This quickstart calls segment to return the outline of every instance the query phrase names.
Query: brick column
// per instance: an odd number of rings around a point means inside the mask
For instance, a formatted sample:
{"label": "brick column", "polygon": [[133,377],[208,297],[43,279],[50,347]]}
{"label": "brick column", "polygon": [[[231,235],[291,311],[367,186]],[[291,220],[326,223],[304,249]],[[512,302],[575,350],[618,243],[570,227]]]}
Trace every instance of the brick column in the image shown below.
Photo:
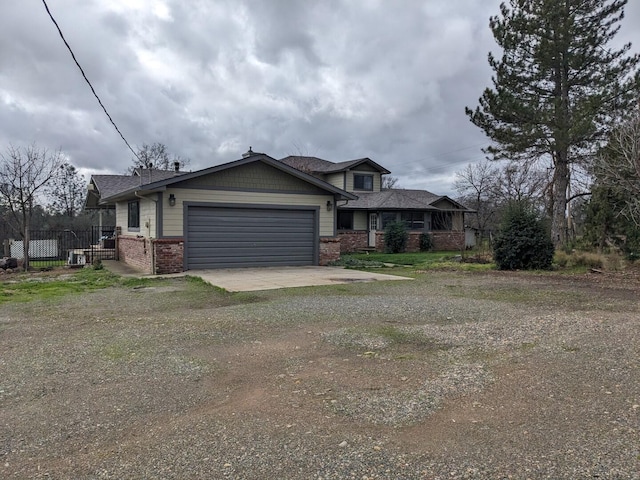
{"label": "brick column", "polygon": [[319,265],[325,266],[334,261],[338,261],[340,257],[340,238],[334,237],[328,237],[324,238],[320,238],[319,251]]}
{"label": "brick column", "polygon": [[184,243],[183,239],[155,239],[153,242],[155,261],[155,274],[181,273],[184,269],[183,261],[184,249]]}

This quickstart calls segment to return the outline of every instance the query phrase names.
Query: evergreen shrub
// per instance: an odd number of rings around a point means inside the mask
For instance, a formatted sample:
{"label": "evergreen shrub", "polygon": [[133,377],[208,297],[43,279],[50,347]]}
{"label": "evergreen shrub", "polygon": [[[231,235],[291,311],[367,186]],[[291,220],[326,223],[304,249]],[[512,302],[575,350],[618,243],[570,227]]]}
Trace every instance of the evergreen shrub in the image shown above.
{"label": "evergreen shrub", "polygon": [[394,221],[386,225],[384,232],[385,253],[400,253],[405,252],[409,236],[405,222]]}
{"label": "evergreen shrub", "polygon": [[500,228],[493,242],[493,248],[494,260],[498,268],[502,270],[535,269],[549,269],[552,264],[554,253],[554,247],[551,241],[549,232],[542,220],[527,204],[520,202],[513,202],[506,210]]}
{"label": "evergreen shrub", "polygon": [[428,233],[421,233],[419,241],[419,245],[420,251],[429,251],[433,249],[433,241],[432,236]]}

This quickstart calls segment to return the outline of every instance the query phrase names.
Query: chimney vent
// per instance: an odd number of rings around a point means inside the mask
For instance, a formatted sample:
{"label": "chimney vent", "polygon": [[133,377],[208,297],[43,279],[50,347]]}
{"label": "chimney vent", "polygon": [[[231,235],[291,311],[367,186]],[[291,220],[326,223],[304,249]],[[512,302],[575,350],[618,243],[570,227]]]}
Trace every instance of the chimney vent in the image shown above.
{"label": "chimney vent", "polygon": [[252,147],[250,146],[248,151],[242,155],[243,158],[247,158],[255,154],[254,153],[252,150]]}
{"label": "chimney vent", "polygon": [[174,164],[174,170],[175,172],[179,172],[180,168],[180,163],[179,161],[175,161]]}

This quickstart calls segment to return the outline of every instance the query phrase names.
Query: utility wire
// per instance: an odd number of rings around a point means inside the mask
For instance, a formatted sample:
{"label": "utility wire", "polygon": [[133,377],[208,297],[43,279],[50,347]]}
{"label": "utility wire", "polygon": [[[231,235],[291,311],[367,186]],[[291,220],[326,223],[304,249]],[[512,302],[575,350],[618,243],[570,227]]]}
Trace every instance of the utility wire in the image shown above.
{"label": "utility wire", "polygon": [[74,52],[65,38],[58,24],[52,14],[45,0],[42,0],[46,10],[50,18],[57,29],[59,34],[70,53],[75,63],[79,69],[86,82],[89,86],[93,94],[109,120],[124,142],[138,160],[141,161],[137,154],[133,149],[120,130],[108,112],[85,73],[75,56]]}

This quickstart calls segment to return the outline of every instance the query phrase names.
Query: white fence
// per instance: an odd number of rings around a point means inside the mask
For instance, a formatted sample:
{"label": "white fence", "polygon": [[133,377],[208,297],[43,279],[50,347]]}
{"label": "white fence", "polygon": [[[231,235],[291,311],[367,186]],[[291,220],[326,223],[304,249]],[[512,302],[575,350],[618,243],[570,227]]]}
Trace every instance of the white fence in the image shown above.
{"label": "white fence", "polygon": [[[29,245],[29,255],[30,259],[49,258],[58,256],[58,240],[54,239],[49,239],[47,240],[30,240]],[[10,251],[10,256],[19,259],[24,259],[24,248],[23,241],[9,239]]]}

